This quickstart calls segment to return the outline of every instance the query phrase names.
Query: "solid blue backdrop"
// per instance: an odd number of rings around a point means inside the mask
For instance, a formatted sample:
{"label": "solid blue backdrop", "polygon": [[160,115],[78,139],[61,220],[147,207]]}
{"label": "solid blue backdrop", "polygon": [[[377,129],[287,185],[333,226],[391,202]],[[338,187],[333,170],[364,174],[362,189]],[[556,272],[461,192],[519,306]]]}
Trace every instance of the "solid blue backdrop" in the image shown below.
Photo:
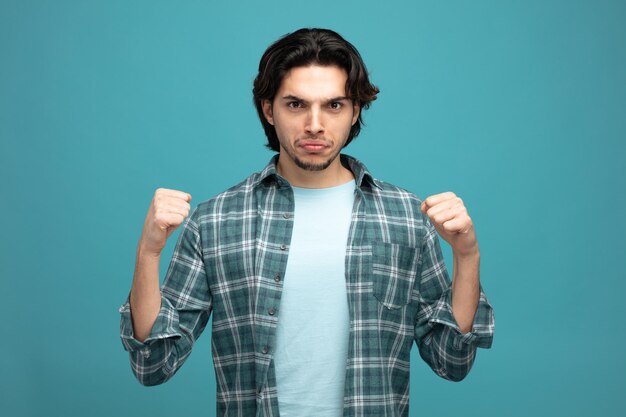
{"label": "solid blue backdrop", "polygon": [[[2,287],[1,402],[4,416],[125,416],[214,415],[215,385],[210,352],[210,334],[206,331],[181,371],[166,385],[146,389],[136,382],[119,339],[119,307],[130,289],[136,245],[152,194],[157,187],[181,189],[194,195],[193,207],[263,167],[270,157],[251,99],[251,86],[261,53],[275,39],[300,27],[329,27],[341,33],[358,47],[381,94],[364,116],[366,129],[346,151],[364,161],[376,176],[424,196],[452,189],[464,198],[476,225],[482,254],[482,284],[496,311],[496,336],[492,350],[480,350],[473,372],[461,383],[444,382],[428,369],[413,350],[410,416],[618,416],[623,406],[626,328],[624,324],[625,246],[626,23],[626,3],[620,1],[318,2],[100,1],[1,1],[0,6],[0,217],[2,224],[0,275]],[[172,236],[163,257],[163,275],[178,234]]]}

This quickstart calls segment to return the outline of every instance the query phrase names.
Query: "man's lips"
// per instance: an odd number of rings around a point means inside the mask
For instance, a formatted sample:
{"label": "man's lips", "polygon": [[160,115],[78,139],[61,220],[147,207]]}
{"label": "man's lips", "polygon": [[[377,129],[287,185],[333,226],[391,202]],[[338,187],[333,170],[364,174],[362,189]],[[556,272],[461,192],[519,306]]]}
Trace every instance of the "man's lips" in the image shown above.
{"label": "man's lips", "polygon": [[324,142],[307,140],[303,140],[298,142],[297,146],[309,152],[317,152],[322,151],[329,147],[329,145]]}

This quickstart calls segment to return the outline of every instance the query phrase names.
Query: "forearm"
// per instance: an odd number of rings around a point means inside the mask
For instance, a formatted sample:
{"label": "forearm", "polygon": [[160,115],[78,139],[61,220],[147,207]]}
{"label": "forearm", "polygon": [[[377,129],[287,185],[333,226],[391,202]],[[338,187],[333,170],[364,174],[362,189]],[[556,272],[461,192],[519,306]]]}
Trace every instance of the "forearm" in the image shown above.
{"label": "forearm", "polygon": [[161,297],[159,285],[159,274],[160,254],[147,253],[143,251],[140,245],[137,251],[136,264],[130,298],[131,314],[135,339],[142,342],[148,337],[155,322],[161,307]]}
{"label": "forearm", "polygon": [[459,256],[454,253],[453,258],[452,306],[454,317],[462,333],[466,333],[472,330],[472,326],[478,305],[480,296],[480,274],[479,270],[480,264],[480,255],[477,251],[476,254],[469,256]]}

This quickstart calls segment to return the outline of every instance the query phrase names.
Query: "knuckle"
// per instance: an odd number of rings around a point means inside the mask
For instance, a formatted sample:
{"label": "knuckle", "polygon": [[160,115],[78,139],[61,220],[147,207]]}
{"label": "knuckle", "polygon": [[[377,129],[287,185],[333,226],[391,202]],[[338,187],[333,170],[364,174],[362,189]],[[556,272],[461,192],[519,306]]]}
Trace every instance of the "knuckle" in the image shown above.
{"label": "knuckle", "polygon": [[161,208],[156,208],[155,211],[155,219],[163,219],[165,216],[166,212]]}

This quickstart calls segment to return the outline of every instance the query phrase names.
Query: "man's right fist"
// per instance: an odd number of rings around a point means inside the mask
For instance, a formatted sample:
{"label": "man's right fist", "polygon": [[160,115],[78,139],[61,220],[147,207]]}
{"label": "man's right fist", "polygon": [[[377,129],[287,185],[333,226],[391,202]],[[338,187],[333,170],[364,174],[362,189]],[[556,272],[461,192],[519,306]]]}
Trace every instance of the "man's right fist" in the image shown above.
{"label": "man's right fist", "polygon": [[185,192],[174,190],[160,188],[156,190],[147,214],[139,244],[140,250],[146,254],[159,255],[164,247],[167,239],[179,225],[180,226],[189,213],[192,196]]}

